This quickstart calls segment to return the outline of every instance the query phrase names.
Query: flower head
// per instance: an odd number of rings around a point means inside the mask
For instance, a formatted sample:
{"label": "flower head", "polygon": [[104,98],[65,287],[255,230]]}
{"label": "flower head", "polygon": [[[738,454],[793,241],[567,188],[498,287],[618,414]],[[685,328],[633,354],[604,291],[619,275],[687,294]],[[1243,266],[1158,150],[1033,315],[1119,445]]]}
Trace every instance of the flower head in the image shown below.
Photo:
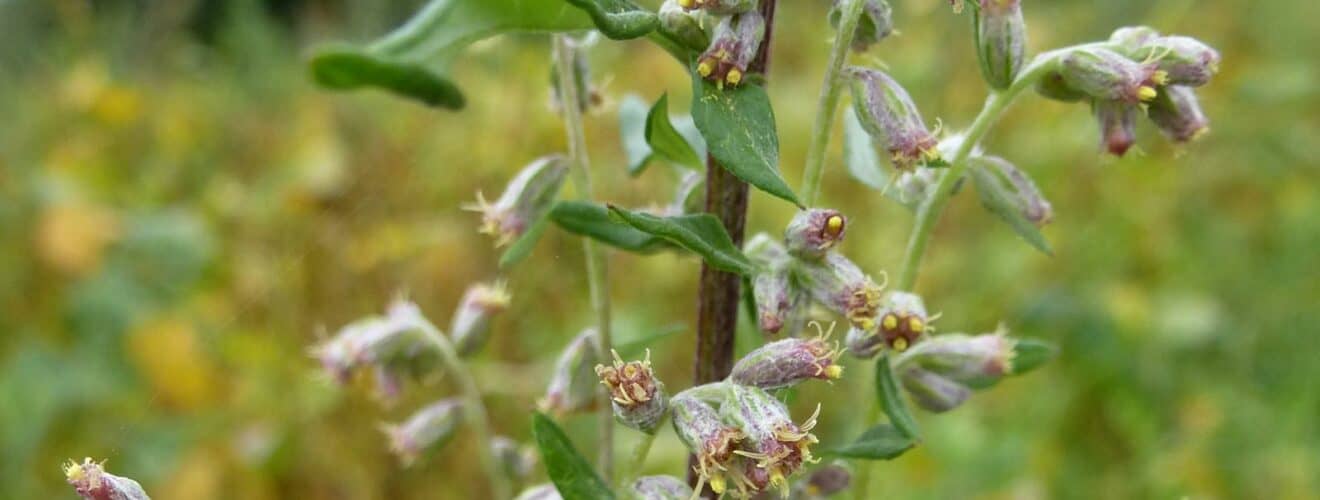
{"label": "flower head", "polygon": [[824,498],[846,490],[849,486],[851,481],[851,472],[845,466],[837,464],[828,464],[815,469],[804,482],[800,483],[799,488],[804,498],[813,499]]}
{"label": "flower head", "polygon": [[885,297],[879,311],[879,320],[874,324],[875,329],[863,328],[855,328],[850,331],[846,340],[849,351],[855,356],[862,358],[873,357],[886,347],[898,352],[903,352],[916,343],[924,333],[931,329],[930,323],[933,319],[928,316],[924,303],[920,296],[909,292],[891,291]]}
{"label": "flower head", "polygon": [[949,334],[934,336],[904,353],[895,360],[895,368],[900,371],[907,366],[916,366],[956,382],[978,388],[992,384],[1013,371],[1012,361],[1015,355],[1015,340],[1007,336],[1002,331],[983,335]]}
{"label": "flower head", "polygon": [[1167,84],[1196,87],[1207,84],[1218,71],[1221,59],[1219,52],[1200,41],[1187,36],[1164,36],[1146,39],[1136,47],[1128,49],[1125,53],[1134,59],[1151,61],[1158,69],[1167,75]]}
{"label": "flower head", "polygon": [[919,367],[912,366],[899,371],[899,381],[901,385],[919,407],[934,413],[942,413],[958,407],[970,397],[972,392],[970,388],[955,381]]}
{"label": "flower head", "polygon": [[736,424],[746,436],[739,450],[733,452],[753,461],[755,474],[748,474],[757,490],[772,487],[780,490],[782,495],[787,496],[789,492],[788,477],[800,470],[803,464],[816,462],[810,452],[810,446],[818,441],[810,431],[815,425],[820,408],[800,425],[793,422],[785,405],[765,391],[759,388],[731,383],[729,387],[729,400],[720,408],[725,420]]}
{"label": "flower head", "polygon": [[992,87],[999,89],[1008,88],[1015,79],[1025,60],[1026,28],[1019,0],[979,0],[979,8],[975,14],[976,18],[975,40],[978,58],[983,76]]}
{"label": "flower head", "polygon": [[701,50],[708,46],[709,38],[702,28],[701,23],[697,16],[682,7],[683,0],[665,0],[658,11],[660,28],[663,32],[672,36],[689,48],[695,50]]}
{"label": "flower head", "polygon": [[660,475],[662,476],[644,476],[635,480],[629,488],[636,498],[648,500],[689,500],[693,495],[693,489],[683,481],[671,476]]}
{"label": "flower head", "polygon": [[1136,120],[1139,110],[1137,106],[1123,101],[1105,100],[1095,100],[1092,105],[1094,116],[1100,128],[1101,136],[1101,149],[1113,155],[1121,157],[1134,145],[1136,140],[1135,133]]}
{"label": "flower head", "polygon": [[732,369],[729,379],[735,383],[771,390],[792,386],[809,379],[834,380],[841,378],[843,367],[835,363],[840,351],[836,342],[830,342],[825,334],[810,339],[788,338],[766,344],[743,357]]}
{"label": "flower head", "polygon": [[95,462],[90,458],[85,458],[82,463],[70,460],[63,467],[67,482],[74,487],[76,493],[85,500],[151,500],[138,482],[128,478],[109,474],[103,467],[103,462]]}
{"label": "flower head", "polygon": [[849,67],[844,72],[850,78],[854,104],[859,121],[876,142],[887,149],[896,168],[903,170],[940,159],[938,141],[933,133],[929,130],[907,91],[888,75],[878,70],[859,67]]}
{"label": "flower head", "polygon": [[493,236],[497,247],[509,244],[520,236],[552,207],[568,171],[568,161],[561,155],[549,155],[535,160],[523,169],[511,180],[498,200],[491,204],[478,192],[476,203],[464,206],[465,209],[482,213],[483,220],[480,232]]}
{"label": "flower head", "polygon": [[797,279],[814,299],[834,311],[845,316],[853,326],[866,330],[872,329],[875,325],[878,309],[881,303],[883,285],[878,285],[847,258],[836,252],[830,252],[818,261],[799,260],[795,268]]}
{"label": "flower head", "polygon": [[[754,9],[743,13],[723,18],[716,27],[709,48],[699,57],[696,71],[701,77],[716,82],[720,85],[728,84],[734,86],[738,85],[744,80],[750,64],[755,57],[765,33],[765,21],[763,16]],[[715,3],[719,0],[707,0],[707,3]]]}
{"label": "flower head", "polygon": [[631,428],[653,434],[667,410],[667,400],[662,382],[655,377],[650,361],[649,349],[644,360],[624,362],[615,351],[611,351],[615,360],[611,366],[601,364],[595,365],[595,371],[601,382],[609,391],[615,416],[618,421]]}
{"label": "flower head", "polygon": [[790,272],[785,267],[765,270],[752,277],[752,291],[757,310],[758,325],[761,330],[768,333],[779,333],[787,323],[791,323],[797,310],[804,308],[802,296],[790,280]]}
{"label": "flower head", "polygon": [[383,424],[381,429],[390,441],[390,449],[405,467],[413,465],[419,459],[427,457],[442,448],[454,435],[462,418],[462,406],[459,400],[451,398],[442,400],[422,408],[405,421],[398,424]]}
{"label": "flower head", "polygon": [[1188,87],[1174,85],[1168,87],[1149,105],[1147,116],[1167,138],[1177,143],[1185,143],[1194,141],[1209,132],[1209,122],[1202,110],[1194,90]]}
{"label": "flower head", "polygon": [[728,490],[730,483],[741,493],[748,490],[748,480],[741,463],[742,459],[734,452],[746,435],[738,428],[725,424],[714,407],[697,394],[705,389],[721,393],[727,384],[715,384],[715,387],[701,386],[680,392],[671,399],[674,430],[697,459],[696,471],[702,484],[709,484],[718,495]]}
{"label": "flower head", "polygon": [[597,362],[597,338],[595,329],[587,329],[582,332],[569,343],[561,353],[557,361],[545,395],[538,405],[542,411],[558,414],[563,414],[588,408],[594,400],[597,380],[595,369]]}
{"label": "flower head", "polygon": [[981,156],[973,159],[980,165],[991,171],[992,176],[1005,194],[1016,206],[1023,218],[1037,226],[1041,227],[1051,222],[1053,217],[1052,205],[1043,195],[1029,176],[1010,162],[1000,157],[992,156]]}
{"label": "flower head", "polygon": [[1060,74],[1068,86],[1101,101],[1115,101],[1133,105],[1150,100],[1158,95],[1157,87],[1168,84],[1168,74],[1153,63],[1142,63],[1134,61],[1112,50],[1095,47],[1083,47],[1070,50],[1060,58]]}
{"label": "flower head", "polygon": [[800,258],[818,259],[844,239],[846,228],[846,219],[838,210],[814,208],[800,211],[794,216],[785,230],[784,240],[789,252]]}
{"label": "flower head", "polygon": [[[861,0],[863,3],[861,16],[853,36],[852,49],[858,52],[862,52],[891,35],[894,31],[892,19],[892,9],[887,0]],[[835,0],[829,14],[829,20],[832,27],[837,28],[842,16],[843,1]]]}
{"label": "flower head", "polygon": [[439,361],[433,345],[427,341],[418,326],[424,320],[415,304],[401,300],[391,304],[385,316],[374,316],[353,322],[343,327],[330,339],[312,348],[311,354],[320,361],[324,369],[339,383],[347,383],[352,374],[362,369],[371,369],[375,374],[379,396],[389,401],[398,396],[401,376],[419,376],[432,370]]}
{"label": "flower head", "polygon": [[509,304],[510,296],[506,286],[501,281],[492,284],[480,283],[472,285],[465,292],[451,320],[450,331],[456,350],[463,356],[470,355],[480,350],[489,339],[490,323],[493,316],[503,311]]}

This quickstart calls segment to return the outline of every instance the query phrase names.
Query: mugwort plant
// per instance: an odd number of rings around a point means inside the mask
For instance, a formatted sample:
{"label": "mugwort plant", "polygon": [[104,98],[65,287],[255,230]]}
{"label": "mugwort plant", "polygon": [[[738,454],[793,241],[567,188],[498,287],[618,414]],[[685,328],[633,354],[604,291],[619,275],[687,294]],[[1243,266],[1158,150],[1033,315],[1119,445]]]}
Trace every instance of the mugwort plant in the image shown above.
{"label": "mugwort plant", "polygon": [[[495,434],[465,359],[481,351],[493,332],[492,317],[522,308],[500,279],[468,287],[444,332],[423,313],[424,306],[399,298],[381,314],[348,324],[310,350],[332,380],[372,379],[381,400],[394,400],[414,379],[444,374],[459,390],[383,427],[384,442],[405,466],[419,464],[460,434],[475,440],[491,498],[541,498],[689,498],[701,496],[820,498],[849,490],[864,499],[875,461],[896,458],[922,441],[912,406],[934,413],[955,410],[977,392],[1045,363],[1054,349],[1041,341],[1011,337],[1002,326],[981,334],[935,332],[959,320],[956,310],[941,318],[916,289],[919,267],[937,220],[964,183],[973,187],[983,206],[1035,249],[1052,252],[1039,228],[1051,221],[1054,210],[1025,167],[985,150],[980,143],[1016,99],[1031,91],[1046,99],[1089,106],[1097,123],[1100,151],[1122,156],[1134,146],[1136,121],[1146,117],[1173,143],[1191,143],[1209,130],[1195,92],[1218,72],[1220,54],[1200,41],[1139,26],[1119,28],[1110,38],[1029,55],[1025,14],[1021,0],[952,0],[953,11],[970,17],[972,46],[989,92],[983,107],[965,128],[924,114],[896,76],[850,55],[896,44],[893,9],[887,0],[834,0],[827,16],[833,34],[799,189],[793,190],[780,174],[779,139],[766,85],[777,0],[665,0],[655,11],[628,0],[433,0],[402,26],[371,44],[323,46],[310,59],[311,78],[327,89],[378,88],[437,108],[460,110],[465,94],[448,78],[455,58],[468,45],[490,36],[515,31],[551,34],[551,108],[563,118],[567,140],[562,153],[528,152],[533,160],[492,199],[479,195],[468,207],[501,255],[497,275],[511,274],[549,226],[581,236],[594,319],[561,352],[533,422],[534,448]],[[649,105],[636,95],[621,99],[619,109],[632,176],[661,161],[681,171],[677,191],[659,208],[633,209],[602,202],[593,187],[583,116],[603,102],[592,81],[587,54],[598,33],[609,40],[645,40],[666,51],[691,78],[690,116],[670,116],[667,95]],[[667,250],[701,257],[692,384],[660,381],[648,352],[620,353],[613,341],[607,250],[647,254]],[[868,214],[846,214],[819,204],[831,130],[841,118],[848,174],[912,210],[915,220],[895,277],[846,255],[850,221]],[[818,406],[811,414],[794,414],[782,398],[803,382],[831,383],[847,375],[838,361],[843,354],[875,362],[874,384],[858,395],[869,427],[850,443],[820,443],[813,431],[819,415],[848,410]],[[66,478],[83,498],[147,499],[140,486],[88,460],[66,466]],[[748,189],[752,186],[799,208],[780,233],[745,236]],[[672,431],[691,451],[690,465],[673,476],[638,476],[655,436]],[[578,452],[554,419],[594,408],[600,415],[599,451],[593,463]],[[734,363],[733,336],[743,308],[766,342]],[[626,462],[615,462],[612,421],[642,436]],[[551,483],[532,484],[538,459]],[[565,183],[573,184],[577,199],[561,199]],[[837,116],[845,92],[853,104]]]}

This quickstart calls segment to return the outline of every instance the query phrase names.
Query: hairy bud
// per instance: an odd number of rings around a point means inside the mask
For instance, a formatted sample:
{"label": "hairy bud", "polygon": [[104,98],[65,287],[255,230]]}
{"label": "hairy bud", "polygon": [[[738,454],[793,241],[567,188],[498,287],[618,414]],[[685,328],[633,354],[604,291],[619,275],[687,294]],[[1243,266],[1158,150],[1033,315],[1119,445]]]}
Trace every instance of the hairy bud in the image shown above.
{"label": "hairy bud", "polygon": [[971,389],[959,383],[918,367],[908,367],[899,373],[899,382],[918,406],[933,413],[942,413],[953,409],[959,406],[971,396]]}
{"label": "hairy bud", "polygon": [[1121,157],[1135,144],[1136,138],[1135,132],[1136,120],[1139,108],[1135,105],[1119,101],[1106,101],[1096,100],[1092,105],[1094,115],[1099,125],[1101,136],[1101,149],[1113,155]]}
{"label": "hairy bud", "polygon": [[810,452],[810,446],[819,441],[809,431],[815,426],[820,407],[801,425],[795,424],[791,419],[787,408],[782,402],[760,388],[734,384],[729,386],[730,399],[721,408],[721,413],[726,421],[736,424],[746,436],[743,448],[734,452],[755,462],[755,474],[750,477],[755,490],[764,490],[767,486],[779,489],[786,498],[789,492],[788,477],[800,470],[803,464],[815,462]]}
{"label": "hairy bud", "polygon": [[594,399],[597,380],[594,367],[597,363],[596,331],[588,328],[574,338],[562,352],[557,361],[545,395],[538,405],[542,411],[560,415],[589,408]]}
{"label": "hairy bud", "polygon": [[828,464],[814,470],[805,481],[799,483],[797,490],[799,496],[805,500],[822,499],[843,491],[849,487],[851,482],[851,473],[847,467],[837,464]]}
{"label": "hairy bud", "polygon": [[530,487],[520,493],[514,500],[564,500],[553,484],[546,483]]}
{"label": "hairy bud", "polygon": [[523,234],[529,227],[552,207],[568,171],[568,161],[561,155],[549,155],[537,159],[524,168],[512,179],[497,202],[488,203],[479,191],[476,203],[465,205],[464,209],[482,213],[483,219],[481,232],[493,236],[497,247],[509,244]]}
{"label": "hairy bud", "polygon": [[786,228],[784,238],[788,251],[799,258],[818,259],[844,239],[846,227],[846,219],[838,210],[813,208],[800,211],[795,215]]}
{"label": "hairy bud", "polygon": [[1007,89],[1015,79],[1025,60],[1026,28],[1019,0],[979,0],[979,8],[975,14],[976,18],[974,35],[979,63],[983,75],[992,88]]}
{"label": "hairy bud", "polygon": [[1123,52],[1133,59],[1152,61],[1158,69],[1167,75],[1167,84],[1195,87],[1207,84],[1218,71],[1221,57],[1217,51],[1200,41],[1190,37],[1180,36],[1165,36],[1147,40],[1137,48]]}
{"label": "hairy bud", "polygon": [[843,367],[835,363],[840,351],[836,342],[830,342],[823,336],[810,339],[788,338],[766,344],[747,354],[733,367],[729,379],[735,383],[770,390],[793,386],[808,379],[835,380],[841,378]]}
{"label": "hairy bud", "polygon": [[870,330],[874,328],[883,287],[877,284],[850,260],[836,252],[830,252],[818,261],[799,261],[796,267],[799,282],[815,300],[832,310],[847,317],[851,325],[864,330]]}
{"label": "hairy bud", "polygon": [[[892,9],[886,0],[858,0],[863,2],[861,16],[853,36],[852,49],[859,52],[865,51],[871,46],[883,40],[893,33],[894,29],[892,21]],[[843,0],[835,0],[829,15],[829,20],[832,27],[837,28],[842,16]]]}
{"label": "hairy bud", "polygon": [[746,241],[743,246],[743,251],[746,256],[760,267],[767,268],[781,267],[788,264],[790,260],[787,248],[774,238],[765,233],[758,233]]}
{"label": "hairy bud", "polygon": [[1123,102],[1134,105],[1152,99],[1158,95],[1157,87],[1166,84],[1168,80],[1167,73],[1150,63],[1142,64],[1131,60],[1116,52],[1104,48],[1084,47],[1070,50],[1060,58],[1060,72],[1067,85],[1098,100]]}
{"label": "hairy bud", "polygon": [[930,322],[924,303],[920,296],[908,292],[892,291],[885,295],[883,303],[879,310],[879,319],[872,329],[855,328],[849,331],[846,341],[849,352],[858,358],[870,359],[887,347],[898,352],[903,352],[916,343],[925,332],[931,329]]}
{"label": "hairy bud", "polygon": [[1017,206],[1019,212],[1025,219],[1038,227],[1042,227],[1052,221],[1053,215],[1051,202],[1045,199],[1035,184],[1027,174],[1003,158],[994,156],[974,157],[976,163],[990,170],[995,176],[993,178],[1007,180],[1007,186],[1000,182],[1003,191]]}
{"label": "hairy bud", "polygon": [[1127,53],[1138,50],[1151,41],[1159,37],[1160,33],[1154,29],[1146,26],[1131,26],[1116,29],[1111,35],[1109,41],[1116,46],[1120,52]]}
{"label": "hairy bud", "polygon": [[359,369],[369,368],[375,372],[378,395],[388,401],[398,397],[401,376],[417,377],[432,370],[439,362],[434,345],[427,341],[417,326],[423,320],[417,305],[404,301],[398,301],[391,305],[385,316],[373,316],[346,325],[333,337],[312,349],[312,356],[320,360],[323,367],[339,384],[347,383],[352,374]]}
{"label": "hairy bud", "polygon": [[624,362],[617,353],[612,351],[614,359],[612,366],[596,364],[595,371],[601,382],[609,391],[616,420],[628,427],[650,434],[654,433],[667,411],[667,401],[663,383],[656,378],[652,369],[649,349],[644,360]]}
{"label": "hairy bud", "polygon": [[687,10],[702,10],[708,13],[721,16],[727,16],[749,12],[757,7],[758,0],[677,0],[679,6]]}
{"label": "hairy bud", "polygon": [[731,483],[740,491],[746,491],[747,479],[739,462],[741,457],[735,455],[739,442],[747,436],[739,429],[725,424],[716,410],[700,393],[705,392],[717,392],[723,394],[731,384],[716,383],[697,387],[680,392],[671,399],[674,430],[697,459],[696,471],[702,484],[709,484],[714,493],[723,494]]}
{"label": "hairy bud", "polygon": [[700,20],[681,6],[682,0],[665,0],[659,9],[658,14],[661,30],[670,35],[688,48],[694,50],[701,50],[707,47],[709,43],[709,38],[701,26]]}
{"label": "hairy bud", "polygon": [[712,40],[706,51],[699,57],[696,72],[703,78],[720,84],[739,85],[743,80],[750,64],[756,54],[765,33],[765,19],[758,11],[749,11],[744,13],[723,18],[715,28]]}
{"label": "hairy bud", "polygon": [[1061,73],[1056,71],[1052,71],[1047,73],[1037,80],[1034,87],[1038,94],[1046,98],[1063,102],[1077,102],[1087,97],[1086,94],[1070,86],[1065,80]]}
{"label": "hairy bud", "polygon": [[864,128],[876,142],[887,149],[896,168],[903,170],[912,168],[918,164],[930,162],[940,159],[937,140],[927,127],[907,91],[886,74],[878,70],[859,67],[849,67],[844,71],[851,81],[851,88],[856,114]]}
{"label": "hairy bud", "polygon": [[1146,114],[1165,136],[1174,142],[1181,143],[1191,142],[1209,132],[1209,123],[1201,108],[1194,90],[1184,86],[1169,86],[1150,105]]}
{"label": "hairy bud", "polygon": [[514,440],[505,436],[495,436],[491,438],[490,444],[492,455],[506,476],[515,480],[523,480],[531,474],[537,462],[537,453],[535,449],[521,446]]}
{"label": "hairy bud", "polygon": [[693,496],[693,489],[683,481],[671,476],[663,475],[659,476],[644,476],[637,479],[630,485],[630,490],[634,497],[641,500],[690,500]]}
{"label": "hairy bud", "polygon": [[111,474],[105,471],[103,467],[103,462],[95,462],[90,458],[85,458],[81,464],[70,459],[62,468],[68,482],[80,497],[86,500],[150,500],[150,498],[138,482],[132,479]]}
{"label": "hairy bud", "polygon": [[485,345],[489,337],[491,318],[505,309],[508,305],[510,297],[505,284],[497,282],[493,284],[477,283],[467,289],[451,321],[450,332],[456,349],[461,356],[467,356],[476,353]]}
{"label": "hairy bud", "polygon": [[905,352],[895,360],[895,369],[901,372],[905,367],[914,366],[955,382],[975,388],[987,387],[1013,371],[1012,362],[1015,355],[1015,340],[1001,333],[979,335],[951,334],[935,336]]}
{"label": "hairy bud", "polygon": [[462,406],[459,400],[450,398],[439,401],[421,409],[404,422],[397,424],[385,424],[381,427],[390,444],[390,449],[399,459],[404,466],[411,466],[419,460],[429,457],[445,445],[454,435],[462,419]]}
{"label": "hairy bud", "polygon": [[788,270],[781,267],[760,272],[752,280],[754,301],[756,305],[759,328],[764,332],[771,333],[779,333],[793,314],[794,310],[801,306],[800,299],[791,282]]}

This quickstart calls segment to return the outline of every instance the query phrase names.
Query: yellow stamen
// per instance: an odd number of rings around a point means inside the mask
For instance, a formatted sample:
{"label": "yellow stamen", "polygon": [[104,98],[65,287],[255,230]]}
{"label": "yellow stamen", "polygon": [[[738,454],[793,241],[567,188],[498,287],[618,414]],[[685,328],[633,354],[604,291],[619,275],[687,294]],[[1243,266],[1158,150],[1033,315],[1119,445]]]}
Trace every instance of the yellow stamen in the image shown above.
{"label": "yellow stamen", "polygon": [[694,5],[694,0],[678,0],[678,5],[685,9],[691,9]]}
{"label": "yellow stamen", "polygon": [[919,318],[914,316],[909,318],[909,327],[910,331],[918,333],[923,331],[924,327],[924,322]]}
{"label": "yellow stamen", "polygon": [[1153,99],[1159,94],[1155,88],[1148,86],[1143,86],[1139,88],[1137,95],[1141,101],[1148,101]]}
{"label": "yellow stamen", "polygon": [[1167,71],[1161,70],[1156,70],[1153,74],[1151,79],[1155,84],[1160,85],[1166,85],[1168,82],[1169,76]]}
{"label": "yellow stamen", "polygon": [[903,337],[899,337],[894,340],[892,344],[893,349],[898,352],[904,352],[908,347],[908,343],[907,339]]}
{"label": "yellow stamen", "polygon": [[840,379],[843,372],[843,367],[840,365],[831,365],[825,369],[824,373],[826,377],[831,380],[836,380]]}
{"label": "yellow stamen", "polygon": [[711,490],[717,494],[717,495],[722,494],[726,491],[727,485],[725,480],[722,475],[718,474],[710,477],[710,484]]}
{"label": "yellow stamen", "polygon": [[737,85],[741,82],[742,75],[741,71],[735,68],[729,71],[726,76],[726,81],[731,85]]}
{"label": "yellow stamen", "polygon": [[898,325],[898,319],[896,315],[891,313],[885,315],[882,319],[882,328],[887,331],[896,329]]}
{"label": "yellow stamen", "polygon": [[843,228],[844,220],[840,215],[835,215],[827,219],[826,226],[828,234],[832,236],[837,236]]}
{"label": "yellow stamen", "polygon": [[712,72],[714,68],[714,61],[707,59],[700,62],[697,67],[697,71],[700,76],[705,77],[709,76]]}

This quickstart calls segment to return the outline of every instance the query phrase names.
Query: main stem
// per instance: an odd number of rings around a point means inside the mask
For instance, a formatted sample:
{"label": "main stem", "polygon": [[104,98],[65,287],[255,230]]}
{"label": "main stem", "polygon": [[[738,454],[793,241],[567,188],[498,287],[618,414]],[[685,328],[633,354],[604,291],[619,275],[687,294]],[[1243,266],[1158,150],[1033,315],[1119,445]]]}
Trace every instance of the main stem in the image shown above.
{"label": "main stem", "polygon": [[808,207],[814,206],[817,200],[824,172],[825,158],[840,96],[841,80],[840,74],[852,44],[856,28],[859,23],[865,0],[846,0],[831,52],[818,102],[816,118],[807,155],[801,192],[803,203]]}
{"label": "main stem", "polygon": [[[571,39],[564,35],[554,36],[554,49],[560,94],[560,102],[567,132],[572,176],[579,198],[585,201],[592,201],[592,191],[589,162],[578,89],[575,81],[573,60],[575,48]],[[582,238],[591,302],[596,317],[598,342],[597,360],[608,360],[612,349],[611,316],[608,289],[608,266],[602,249],[589,238]],[[613,438],[614,418],[608,393],[602,386],[598,392],[599,439],[598,446],[598,470],[607,480],[613,477]]]}
{"label": "main stem", "polygon": [[[741,277],[737,274],[720,271],[702,263],[698,294],[697,342],[694,363],[694,386],[722,380],[729,374],[733,363],[734,343],[740,300]],[[744,237],[749,186],[720,165],[711,155],[707,156],[705,211],[719,218],[735,245],[741,246]],[[776,0],[761,0],[758,8],[765,20],[766,27],[764,37],[755,57],[748,67],[748,72],[764,75],[768,68],[769,51],[771,46]],[[689,456],[688,483],[695,486],[694,458]],[[710,495],[709,489],[702,494]]]}

